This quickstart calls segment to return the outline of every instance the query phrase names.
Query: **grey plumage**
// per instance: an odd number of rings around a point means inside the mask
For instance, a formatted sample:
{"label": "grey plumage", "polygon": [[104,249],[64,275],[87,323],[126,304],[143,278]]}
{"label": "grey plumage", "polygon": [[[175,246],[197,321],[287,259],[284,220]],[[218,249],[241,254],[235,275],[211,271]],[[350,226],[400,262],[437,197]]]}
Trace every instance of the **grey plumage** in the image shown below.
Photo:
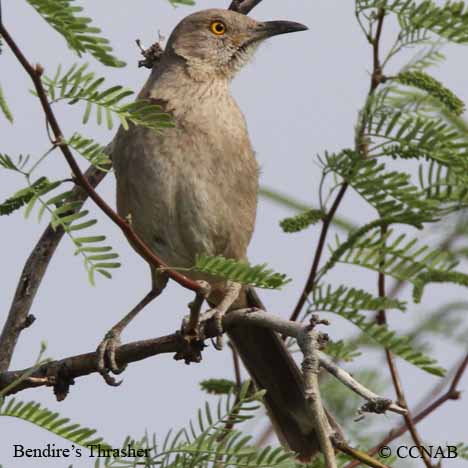
{"label": "grey plumage", "polygon": [[[180,22],[171,35],[164,53],[141,92],[140,97],[160,104],[173,118],[175,126],[161,133],[139,127],[132,127],[127,131],[120,129],[113,144],[113,159],[117,181],[117,206],[121,216],[130,217],[134,229],[151,248],[171,267],[191,267],[197,254],[219,255],[240,260],[245,259],[255,223],[258,185],[258,167],[250,141],[244,117],[229,91],[230,82],[238,70],[246,64],[261,41],[273,35],[307,29],[298,23],[284,22],[258,22],[246,16],[230,11],[213,9],[192,14]],[[266,404],[281,440],[306,460],[318,449],[308,407],[303,394],[301,374],[279,338],[273,332],[252,327],[232,330],[230,336],[254,380],[267,390]],[[243,288],[233,307],[262,305],[252,290]],[[221,301],[226,288],[225,282],[210,280],[212,291],[208,301],[215,306]],[[165,282],[160,273],[153,271],[153,285],[160,290]],[[188,272],[195,280],[199,275]]]}

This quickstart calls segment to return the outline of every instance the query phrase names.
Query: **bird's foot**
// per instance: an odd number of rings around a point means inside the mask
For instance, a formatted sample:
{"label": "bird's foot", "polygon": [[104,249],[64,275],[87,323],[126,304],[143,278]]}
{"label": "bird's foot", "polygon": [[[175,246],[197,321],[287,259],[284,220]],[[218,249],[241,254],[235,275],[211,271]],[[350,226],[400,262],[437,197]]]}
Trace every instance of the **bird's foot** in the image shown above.
{"label": "bird's foot", "polygon": [[120,336],[121,332],[118,330],[113,328],[107,333],[97,349],[97,367],[99,372],[102,376],[107,384],[111,386],[119,386],[122,382],[122,380],[118,381],[110,374],[111,372],[116,375],[121,374],[126,369],[126,365],[119,367],[116,361],[115,353],[116,349],[121,343]]}
{"label": "bird's foot", "polygon": [[223,340],[222,336],[224,332],[222,324],[222,319],[224,315],[224,311],[214,308],[200,314],[195,327],[192,321],[192,316],[187,316],[183,318],[181,329],[181,333],[185,340],[191,343],[194,342],[201,342],[206,338],[205,331],[205,325],[209,320],[214,319],[214,323],[216,334],[216,343],[213,343],[216,349],[221,350],[223,347]]}
{"label": "bird's foot", "polygon": [[201,321],[205,321],[209,320],[213,318],[216,332],[215,341],[212,341],[214,347],[218,350],[222,350],[224,345],[223,340],[223,335],[224,331],[223,327],[222,322],[225,312],[217,308],[209,310],[203,314]]}

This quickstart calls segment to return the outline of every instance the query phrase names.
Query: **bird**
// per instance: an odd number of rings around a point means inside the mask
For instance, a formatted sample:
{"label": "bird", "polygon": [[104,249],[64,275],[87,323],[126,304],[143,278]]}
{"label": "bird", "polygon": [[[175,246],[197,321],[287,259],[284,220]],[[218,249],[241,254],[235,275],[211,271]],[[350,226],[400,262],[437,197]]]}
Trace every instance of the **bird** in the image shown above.
{"label": "bird", "polygon": [[[235,76],[250,60],[261,43],[274,36],[308,30],[303,24],[290,21],[259,21],[235,11],[219,9],[208,9],[191,14],[180,21],[170,35],[165,48],[138,96],[161,106],[172,117],[173,127],[160,132],[141,126],[132,125],[127,129],[120,128],[111,144],[111,153],[117,184],[117,209],[120,216],[129,220],[134,231],[169,267],[186,269],[187,276],[195,280],[208,279],[210,293],[207,300],[221,321],[223,314],[235,308],[252,307],[266,310],[253,288],[198,274],[190,270],[199,254],[221,256],[239,261],[247,260],[247,249],[255,226],[259,180],[259,167],[250,139],[244,115],[230,92],[230,84]],[[303,460],[308,460],[320,449],[308,403],[304,395],[302,375],[280,337],[271,330],[249,326],[228,329],[229,338],[257,386],[266,390],[265,405],[280,441]],[[168,279],[166,271],[152,267],[152,287],[150,293],[128,314],[108,332],[98,348],[99,369],[109,383],[116,383],[110,373],[121,373],[115,359],[115,350],[123,330],[143,308],[163,291]]]}

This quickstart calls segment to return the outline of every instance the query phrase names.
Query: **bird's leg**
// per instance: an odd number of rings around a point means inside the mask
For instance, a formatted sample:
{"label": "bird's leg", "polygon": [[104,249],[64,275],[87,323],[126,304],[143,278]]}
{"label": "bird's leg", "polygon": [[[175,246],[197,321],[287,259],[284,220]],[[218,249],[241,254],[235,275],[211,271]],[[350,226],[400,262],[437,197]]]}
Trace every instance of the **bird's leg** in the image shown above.
{"label": "bird's leg", "polygon": [[210,292],[210,286],[207,282],[203,281],[196,281],[201,287],[200,291],[197,292],[194,300],[188,305],[190,310],[190,315],[184,318],[182,324],[182,333],[184,337],[190,341],[191,339],[200,340],[201,338],[201,334],[199,325],[201,320],[201,308],[204,302],[208,296]]}
{"label": "bird's leg", "polygon": [[121,368],[117,365],[115,357],[115,350],[120,344],[120,337],[122,332],[126,327],[138,314],[142,310],[157,297],[161,294],[167,282],[167,278],[160,285],[154,286],[150,292],[124,317],[107,332],[104,338],[97,348],[97,367],[99,372],[103,377],[107,384],[114,386],[120,385],[122,381],[117,381],[110,375],[110,371],[115,374],[119,374],[123,372],[126,366]]}
{"label": "bird's leg", "polygon": [[213,317],[214,317],[216,326],[218,331],[218,335],[216,338],[216,342],[214,345],[216,349],[221,350],[223,347],[223,331],[222,320],[225,314],[237,299],[241,290],[242,284],[228,281],[226,285],[225,295],[219,304],[214,308],[210,310],[203,314],[202,320],[205,321]]}

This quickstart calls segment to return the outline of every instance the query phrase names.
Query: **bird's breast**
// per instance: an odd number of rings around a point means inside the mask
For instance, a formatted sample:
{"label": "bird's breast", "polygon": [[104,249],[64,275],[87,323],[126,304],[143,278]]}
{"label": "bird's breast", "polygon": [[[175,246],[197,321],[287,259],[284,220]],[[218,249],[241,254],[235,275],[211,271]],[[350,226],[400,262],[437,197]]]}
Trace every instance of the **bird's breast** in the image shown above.
{"label": "bird's breast", "polygon": [[122,216],[130,215],[135,231],[172,267],[187,267],[193,265],[196,254],[222,255],[233,258],[243,259],[254,228],[258,182],[258,169],[248,136],[243,117],[237,107],[231,108],[229,101],[217,100],[216,104],[207,107],[205,100],[199,106],[193,105],[175,112],[175,127],[167,130],[160,134],[140,127],[134,127],[127,131],[120,130],[117,139],[114,160],[117,182],[117,198],[118,210]]}

